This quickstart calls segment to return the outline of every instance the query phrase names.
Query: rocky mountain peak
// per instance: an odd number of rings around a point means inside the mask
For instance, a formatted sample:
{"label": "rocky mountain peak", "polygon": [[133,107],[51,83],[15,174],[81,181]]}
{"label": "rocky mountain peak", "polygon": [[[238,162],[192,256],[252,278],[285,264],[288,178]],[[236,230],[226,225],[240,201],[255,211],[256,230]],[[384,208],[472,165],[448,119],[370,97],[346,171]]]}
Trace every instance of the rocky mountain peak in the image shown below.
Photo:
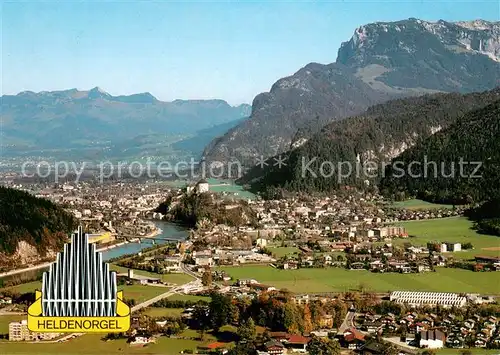
{"label": "rocky mountain peak", "polygon": [[99,87],[95,86],[97,87],[95,87],[88,91],[88,98],[91,99],[105,98],[109,98],[112,96]]}
{"label": "rocky mountain peak", "polygon": [[[447,51],[454,53],[483,54],[500,63],[500,22],[491,22],[483,20],[466,21],[453,23],[442,20],[435,22],[425,21],[414,18],[395,22],[377,22],[358,27],[349,41],[342,44],[338,54],[337,62],[352,66],[372,64],[366,62],[367,58],[381,62],[389,56],[399,52],[403,55],[412,55],[423,49],[427,50],[439,47]],[[422,46],[423,41],[427,41],[428,46]],[[390,64],[390,60],[385,60],[386,64]]]}

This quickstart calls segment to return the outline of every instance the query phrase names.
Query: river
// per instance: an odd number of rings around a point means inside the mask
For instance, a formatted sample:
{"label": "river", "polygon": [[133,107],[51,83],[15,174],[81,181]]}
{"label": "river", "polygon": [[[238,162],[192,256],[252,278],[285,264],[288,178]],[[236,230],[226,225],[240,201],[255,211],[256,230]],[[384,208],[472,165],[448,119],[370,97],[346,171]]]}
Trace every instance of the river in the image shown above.
{"label": "river", "polygon": [[[101,251],[104,261],[124,255],[136,254],[146,248],[150,248],[152,245],[152,241],[143,239],[142,243],[136,242],[124,244],[110,248],[111,249]],[[160,221],[156,221],[152,222],[162,231],[157,237],[162,237],[181,241],[186,239],[188,236],[188,230],[181,226],[172,223]],[[44,263],[44,264],[31,268],[31,270],[21,270],[15,273],[15,277],[32,277],[41,271],[46,271],[48,268],[48,263]],[[169,241],[161,240],[155,240],[156,244],[165,244]],[[0,278],[7,280],[13,275],[0,275]]]}
{"label": "river", "polygon": [[[138,242],[124,244],[110,249],[102,252],[103,258],[104,261],[124,255],[135,254],[146,248],[152,247],[151,241],[143,240],[142,244]],[[152,222],[160,229],[161,229],[161,233],[156,237],[162,238],[160,237],[177,240],[181,241],[186,239],[188,235],[187,229],[181,226],[167,222],[157,221]],[[160,245],[168,243],[168,241],[160,240],[155,240],[155,243]]]}

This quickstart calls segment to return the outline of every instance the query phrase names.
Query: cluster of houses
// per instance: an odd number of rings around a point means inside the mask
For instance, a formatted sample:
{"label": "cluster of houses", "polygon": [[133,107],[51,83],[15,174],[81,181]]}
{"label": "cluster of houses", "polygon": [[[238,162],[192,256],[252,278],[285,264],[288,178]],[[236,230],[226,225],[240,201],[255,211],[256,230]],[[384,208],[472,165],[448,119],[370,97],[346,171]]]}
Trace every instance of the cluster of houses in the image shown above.
{"label": "cluster of houses", "polygon": [[[359,314],[355,321],[362,334],[400,335],[402,341],[420,348],[438,349],[446,347],[459,349],[471,347],[480,348],[500,348],[499,320],[495,316],[481,317],[478,313],[465,320],[451,313],[441,316],[431,313],[420,314],[413,310],[401,316],[392,314],[380,315],[369,312]],[[352,347],[359,348],[363,343],[357,339],[352,341]]]}
{"label": "cluster of houses", "polygon": [[273,262],[275,259],[268,255],[260,252],[260,248],[244,249],[216,248],[212,249],[205,249],[197,251],[193,251],[192,256],[194,263],[197,267],[208,267],[216,265],[230,265],[250,263],[266,263]]}
{"label": "cluster of houses", "polygon": [[[70,183],[58,184],[38,184],[22,187],[37,196],[44,198],[63,205],[84,225],[86,230],[95,232],[106,231],[110,232],[112,236],[118,235],[123,236],[144,236],[154,231],[154,226],[146,221],[146,217],[151,217],[152,212],[160,203],[164,201],[170,189],[163,184],[144,184],[136,181],[99,184],[83,181]],[[110,239],[105,242],[113,241]]]}

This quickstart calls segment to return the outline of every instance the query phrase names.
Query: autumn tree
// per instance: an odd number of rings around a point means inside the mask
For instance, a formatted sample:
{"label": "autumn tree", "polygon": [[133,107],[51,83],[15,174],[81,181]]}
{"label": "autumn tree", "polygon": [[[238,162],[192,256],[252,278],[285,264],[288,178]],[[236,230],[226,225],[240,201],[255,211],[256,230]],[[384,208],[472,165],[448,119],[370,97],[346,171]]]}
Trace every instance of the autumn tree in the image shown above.
{"label": "autumn tree", "polygon": [[341,353],[340,345],[337,341],[326,338],[313,337],[307,346],[307,350],[310,355],[340,355]]}
{"label": "autumn tree", "polygon": [[303,308],[303,332],[308,333],[309,333],[313,330],[313,326],[311,312],[308,304],[305,304]]}
{"label": "autumn tree", "polygon": [[299,311],[296,305],[292,302],[287,302],[283,309],[284,314],[283,317],[283,324],[286,329],[289,333],[295,334],[299,333],[303,326],[302,319],[302,315]]}

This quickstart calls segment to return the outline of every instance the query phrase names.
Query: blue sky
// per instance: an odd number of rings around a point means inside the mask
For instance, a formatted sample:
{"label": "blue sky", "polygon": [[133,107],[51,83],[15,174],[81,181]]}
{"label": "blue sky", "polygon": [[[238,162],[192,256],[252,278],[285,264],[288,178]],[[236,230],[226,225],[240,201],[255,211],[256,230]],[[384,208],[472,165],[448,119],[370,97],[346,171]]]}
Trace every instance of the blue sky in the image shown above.
{"label": "blue sky", "polygon": [[257,93],[268,90],[277,79],[291,74],[310,62],[330,63],[335,61],[340,43],[349,40],[357,26],[371,22],[396,20],[414,17],[429,20],[445,19],[450,21],[475,19],[500,20],[499,0],[466,2],[456,1],[309,1],[305,2],[257,1],[193,2],[145,1],[141,2],[125,1],[1,1],[2,93],[11,94],[26,90],[41,91],[73,88],[86,89],[98,86],[115,95],[149,91],[161,100],[204,98],[222,98],[233,104],[251,102]]}

